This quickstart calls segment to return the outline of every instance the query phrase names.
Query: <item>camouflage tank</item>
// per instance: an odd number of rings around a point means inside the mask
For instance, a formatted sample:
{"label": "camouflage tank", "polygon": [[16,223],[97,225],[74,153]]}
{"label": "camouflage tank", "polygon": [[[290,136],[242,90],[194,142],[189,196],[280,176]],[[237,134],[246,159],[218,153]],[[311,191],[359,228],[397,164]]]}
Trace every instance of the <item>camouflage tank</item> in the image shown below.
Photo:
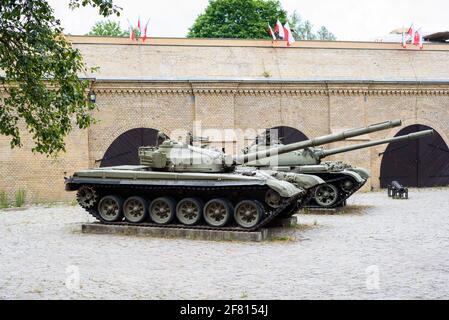
{"label": "camouflage tank", "polygon": [[[271,170],[258,170],[241,165],[270,155],[275,152],[280,154],[297,150],[304,146],[288,145],[277,147],[273,150],[265,150],[251,154],[232,156],[219,151],[199,147],[165,138],[157,147],[142,147],[138,150],[141,166],[123,166],[89,169],[76,172],[70,177],[65,178],[66,191],[77,191],[77,202],[93,216],[103,223],[123,224],[130,223],[150,226],[185,227],[225,229],[256,230],[286,212],[290,212],[300,206],[307,194],[307,190],[299,186],[303,185],[312,188],[325,182],[320,178],[309,175],[282,173]],[[295,183],[286,181],[291,178]]]}
{"label": "camouflage tank", "polygon": [[[327,162],[322,162],[322,159],[334,155],[384,144],[406,140],[411,140],[426,136],[433,133],[432,129],[404,136],[376,141],[339,148],[327,150],[319,147],[308,147],[301,150],[255,161],[247,163],[248,166],[256,167],[260,169],[265,169],[269,168],[275,171],[315,175],[323,179],[326,183],[316,187],[314,195],[310,197],[309,201],[305,206],[311,208],[333,208],[344,206],[348,198],[364,186],[370,176],[369,172],[365,169],[361,168],[355,168],[350,165],[339,161]],[[318,146],[345,139],[396,127],[402,124],[400,120],[395,120],[369,126],[364,128],[352,129],[338,134],[332,135],[335,139],[323,139],[319,138],[303,142],[310,146],[310,141],[317,140],[314,146]],[[243,153],[252,153],[256,150],[269,149],[283,145],[278,139],[272,137],[267,130],[265,135],[257,137],[256,142],[250,147],[245,149]]]}

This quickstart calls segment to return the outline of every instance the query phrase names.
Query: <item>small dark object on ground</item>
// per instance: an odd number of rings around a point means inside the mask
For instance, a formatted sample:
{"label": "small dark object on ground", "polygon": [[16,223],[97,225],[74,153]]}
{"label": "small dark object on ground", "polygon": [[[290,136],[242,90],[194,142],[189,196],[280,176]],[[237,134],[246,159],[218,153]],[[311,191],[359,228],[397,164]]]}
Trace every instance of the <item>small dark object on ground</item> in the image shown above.
{"label": "small dark object on ground", "polygon": [[407,188],[403,186],[397,181],[393,181],[389,186],[388,184],[388,196],[393,198],[394,199],[408,199],[408,188]]}

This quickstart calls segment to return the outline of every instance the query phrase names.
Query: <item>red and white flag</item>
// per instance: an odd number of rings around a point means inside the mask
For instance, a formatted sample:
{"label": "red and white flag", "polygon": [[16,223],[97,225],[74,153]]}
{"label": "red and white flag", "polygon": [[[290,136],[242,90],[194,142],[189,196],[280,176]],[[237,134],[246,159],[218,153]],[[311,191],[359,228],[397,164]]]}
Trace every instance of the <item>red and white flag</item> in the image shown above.
{"label": "red and white flag", "polygon": [[144,43],[147,38],[147,34],[148,24],[150,19],[149,18],[145,25],[144,30],[143,37],[142,35],[142,40]]}
{"label": "red and white flag", "polygon": [[420,33],[419,48],[422,50],[424,46],[424,41],[422,33]]}
{"label": "red and white flag", "polygon": [[402,31],[402,46],[403,48],[407,48],[407,39],[405,34],[405,30],[403,26]]}
{"label": "red and white flag", "polygon": [[274,33],[272,28],[268,22],[268,32],[271,37],[272,37],[273,41],[276,41],[277,40],[276,37],[275,33]]}
{"label": "red and white flag", "polygon": [[416,31],[414,34],[413,41],[413,45],[418,46],[420,43],[421,36],[419,31]]}
{"label": "red and white flag", "polygon": [[409,29],[407,33],[409,37],[409,39],[413,39],[414,35],[414,25],[412,24]]}
{"label": "red and white flag", "polygon": [[284,29],[280,21],[278,20],[277,19],[277,23],[275,29],[275,30],[278,34],[279,38],[284,39],[285,39],[285,36]]}
{"label": "red and white flag", "polygon": [[140,17],[139,15],[137,27],[139,31],[139,34],[142,35],[141,25],[140,21]]}
{"label": "red and white flag", "polygon": [[292,44],[296,42],[292,33],[288,22],[284,25],[283,29],[284,29],[285,40],[287,41],[287,46],[291,46]]}
{"label": "red and white flag", "polygon": [[129,27],[130,31],[130,38],[133,42],[135,39],[135,35],[133,26],[130,24],[129,20],[127,20],[128,22]]}
{"label": "red and white flag", "polygon": [[421,30],[419,30],[415,32],[413,40],[413,44],[421,49],[423,49],[424,44],[423,41],[423,36]]}

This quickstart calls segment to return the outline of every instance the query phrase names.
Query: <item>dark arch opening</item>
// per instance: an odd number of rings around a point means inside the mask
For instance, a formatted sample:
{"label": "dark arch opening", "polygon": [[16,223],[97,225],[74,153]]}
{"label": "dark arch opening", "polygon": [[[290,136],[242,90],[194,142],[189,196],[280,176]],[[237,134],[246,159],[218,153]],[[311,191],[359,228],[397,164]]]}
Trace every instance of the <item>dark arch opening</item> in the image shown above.
{"label": "dark arch opening", "polygon": [[153,146],[157,144],[158,136],[158,130],[150,128],[136,128],[125,132],[113,141],[105,153],[103,159],[96,161],[101,162],[100,167],[105,167],[125,165],[139,165],[138,150],[140,146]]}
{"label": "dark arch opening", "polygon": [[277,130],[278,137],[284,145],[285,144],[289,144],[302,141],[308,140],[308,137],[303,133],[299,130],[295,128],[286,126],[279,126],[277,127],[271,128],[271,130]]}
{"label": "dark arch opening", "polygon": [[[398,181],[406,187],[432,187],[445,186],[449,185],[449,149],[440,134],[436,130],[434,135],[425,137],[419,140],[390,143],[383,155],[381,166],[380,183],[382,188],[386,188],[392,181]],[[396,136],[405,135],[419,131],[433,129],[427,126],[418,124],[406,127],[399,132]]]}

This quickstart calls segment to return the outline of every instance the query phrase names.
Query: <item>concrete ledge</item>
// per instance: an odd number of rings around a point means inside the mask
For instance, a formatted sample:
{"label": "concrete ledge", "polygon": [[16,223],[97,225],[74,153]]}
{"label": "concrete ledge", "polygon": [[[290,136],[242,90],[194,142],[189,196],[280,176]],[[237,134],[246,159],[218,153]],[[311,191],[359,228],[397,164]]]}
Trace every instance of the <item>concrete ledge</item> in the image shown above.
{"label": "concrete ledge", "polygon": [[292,217],[284,219],[276,219],[269,224],[269,227],[278,228],[289,228],[294,227],[298,225],[298,219],[295,215],[294,217]]}
{"label": "concrete ledge", "polygon": [[340,207],[336,208],[305,208],[301,210],[301,213],[305,214],[322,215],[332,215],[341,213],[344,209],[346,207]]}
{"label": "concrete ledge", "polygon": [[256,232],[223,231],[204,230],[196,229],[168,228],[121,225],[106,225],[98,223],[82,224],[82,233],[89,234],[104,234],[127,235],[141,236],[161,238],[176,238],[213,241],[232,241],[255,242],[261,242],[267,240],[269,233],[267,229],[262,229]]}

